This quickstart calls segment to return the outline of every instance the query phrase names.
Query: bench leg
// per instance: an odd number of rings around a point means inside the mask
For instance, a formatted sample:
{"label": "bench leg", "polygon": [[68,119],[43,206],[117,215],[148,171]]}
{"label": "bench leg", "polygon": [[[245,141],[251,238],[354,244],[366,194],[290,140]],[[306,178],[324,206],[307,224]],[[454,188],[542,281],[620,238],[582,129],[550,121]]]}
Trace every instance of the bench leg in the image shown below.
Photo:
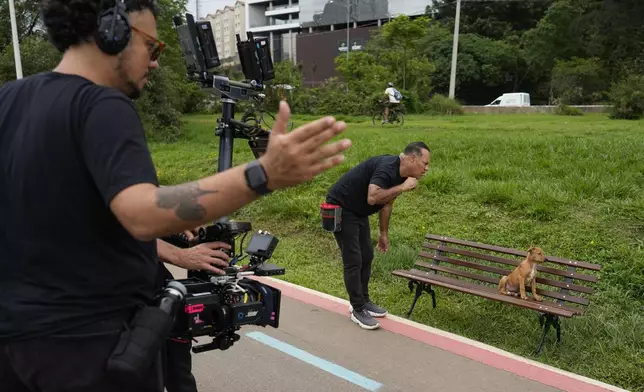
{"label": "bench leg", "polygon": [[554,326],[556,330],[557,340],[557,344],[561,343],[561,329],[559,319],[557,316],[555,319]]}
{"label": "bench leg", "polygon": [[[541,326],[544,326],[544,328],[540,343],[536,353],[538,355],[540,354],[547,334],[551,326],[555,328],[557,335],[557,343],[560,343],[561,339],[561,330],[560,326],[559,317],[548,314],[541,314],[539,317],[539,322]],[[545,320],[545,326],[543,325]]]}
{"label": "bench leg", "polygon": [[432,304],[435,309],[436,305],[435,293],[431,286],[424,283],[415,282],[410,280],[408,286],[412,293],[416,285],[416,290],[414,298],[411,306],[409,310],[406,314],[409,319],[412,313],[417,301],[424,291],[432,296]]}

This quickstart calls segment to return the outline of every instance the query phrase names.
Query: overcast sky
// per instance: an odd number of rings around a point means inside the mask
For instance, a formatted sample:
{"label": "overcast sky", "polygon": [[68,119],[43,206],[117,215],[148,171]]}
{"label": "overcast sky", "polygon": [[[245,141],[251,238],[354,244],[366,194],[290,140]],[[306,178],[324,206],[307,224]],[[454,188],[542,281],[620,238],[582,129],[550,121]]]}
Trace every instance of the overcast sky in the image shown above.
{"label": "overcast sky", "polygon": [[[231,5],[234,4],[235,0],[199,0],[200,8],[200,12],[198,16],[203,17],[210,13],[214,13],[218,9],[220,9],[227,5]],[[188,11],[196,17],[196,0],[188,0]]]}

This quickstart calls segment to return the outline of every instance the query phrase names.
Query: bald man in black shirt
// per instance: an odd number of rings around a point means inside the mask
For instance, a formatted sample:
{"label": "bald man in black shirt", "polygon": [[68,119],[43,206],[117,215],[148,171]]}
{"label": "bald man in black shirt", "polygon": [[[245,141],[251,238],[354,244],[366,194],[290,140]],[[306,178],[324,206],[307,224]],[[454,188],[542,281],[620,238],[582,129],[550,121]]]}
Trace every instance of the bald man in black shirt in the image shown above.
{"label": "bald man in black shirt", "polygon": [[394,200],[402,193],[416,188],[417,182],[429,168],[430,150],[424,142],[414,142],[406,146],[403,153],[396,155],[382,155],[373,157],[361,163],[342,176],[332,187],[327,195],[326,201],[330,204],[339,205],[342,209],[341,229],[334,234],[342,255],[344,270],[344,279],[351,305],[351,319],[363,329],[375,329],[380,326],[374,317],[384,317],[388,312],[370,301],[368,290],[373,254],[373,248],[370,236],[369,215],[379,212],[379,229],[378,250],[385,252],[389,249],[388,227]]}

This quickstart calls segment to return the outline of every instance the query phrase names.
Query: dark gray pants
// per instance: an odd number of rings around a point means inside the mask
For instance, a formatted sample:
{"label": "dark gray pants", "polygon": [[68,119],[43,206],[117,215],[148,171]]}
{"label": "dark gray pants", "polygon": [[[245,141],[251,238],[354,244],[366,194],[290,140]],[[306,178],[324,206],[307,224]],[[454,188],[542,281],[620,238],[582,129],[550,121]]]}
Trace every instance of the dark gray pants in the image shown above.
{"label": "dark gray pants", "polygon": [[371,274],[371,268],[374,255],[372,242],[371,241],[369,219],[365,217],[358,216],[343,208],[341,227],[341,231],[334,233],[337,242],[341,252],[344,269],[344,280],[346,289],[348,293],[351,305],[356,311],[361,311],[366,303],[370,301],[368,287]]}

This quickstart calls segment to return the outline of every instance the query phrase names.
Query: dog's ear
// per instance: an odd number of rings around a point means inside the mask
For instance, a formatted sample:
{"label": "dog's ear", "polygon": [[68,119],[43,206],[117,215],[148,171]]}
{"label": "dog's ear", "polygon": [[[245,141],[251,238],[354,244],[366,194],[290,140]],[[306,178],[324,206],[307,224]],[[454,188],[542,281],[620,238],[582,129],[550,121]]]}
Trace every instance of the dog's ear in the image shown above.
{"label": "dog's ear", "polygon": [[535,250],[535,246],[530,246],[527,252],[530,253]]}

